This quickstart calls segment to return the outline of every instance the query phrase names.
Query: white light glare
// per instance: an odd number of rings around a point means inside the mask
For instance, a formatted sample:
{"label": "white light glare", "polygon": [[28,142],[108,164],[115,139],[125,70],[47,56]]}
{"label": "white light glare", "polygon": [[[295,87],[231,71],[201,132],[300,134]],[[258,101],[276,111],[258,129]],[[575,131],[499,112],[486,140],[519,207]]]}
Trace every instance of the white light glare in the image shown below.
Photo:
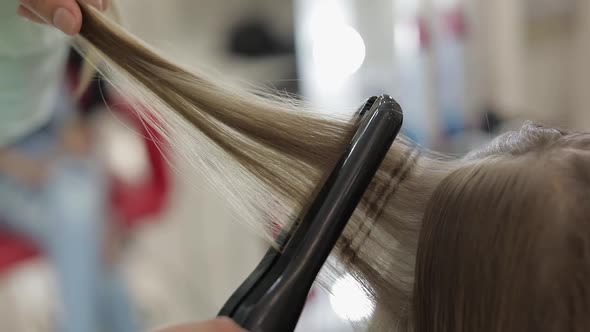
{"label": "white light glare", "polygon": [[369,318],[374,309],[374,305],[362,289],[360,285],[350,274],[338,280],[333,286],[330,298],[330,301],[332,308],[337,315],[344,320],[355,321],[360,321]]}
{"label": "white light glare", "polygon": [[362,65],[365,59],[366,53],[365,43],[357,30],[350,26],[342,24],[333,25],[326,23],[313,32],[313,58],[318,71],[323,76],[327,78],[338,79],[345,78],[355,73]]}

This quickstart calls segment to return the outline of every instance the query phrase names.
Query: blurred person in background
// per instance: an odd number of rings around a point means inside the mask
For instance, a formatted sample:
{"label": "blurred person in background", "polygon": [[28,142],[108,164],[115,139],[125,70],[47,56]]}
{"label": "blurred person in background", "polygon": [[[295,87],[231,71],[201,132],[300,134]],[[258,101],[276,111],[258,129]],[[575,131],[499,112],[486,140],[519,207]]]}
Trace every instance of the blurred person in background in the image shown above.
{"label": "blurred person in background", "polygon": [[[121,281],[115,271],[107,270],[100,255],[102,242],[100,237],[106,218],[105,180],[97,161],[92,158],[86,134],[75,115],[75,110],[61,83],[67,55],[67,38],[51,29],[26,23],[15,15],[16,0],[1,4],[0,31],[0,64],[3,74],[0,80],[0,99],[3,109],[0,113],[0,224],[14,229],[36,240],[47,252],[57,266],[60,282],[64,312],[63,332],[95,332],[105,328],[111,332],[127,332],[138,331],[138,325]],[[50,23],[68,35],[75,35],[81,27],[81,15],[75,0],[21,1],[17,11],[19,15],[38,23]],[[238,332],[243,330],[230,320],[222,318],[210,321],[167,328],[160,332]],[[103,10],[107,5],[106,1],[88,1]]]}
{"label": "blurred person in background", "polygon": [[[58,330],[66,332],[134,332],[139,328],[129,297],[114,264],[105,257],[105,239],[108,214],[106,179],[104,169],[93,154],[88,135],[77,115],[73,99],[66,90],[64,77],[69,45],[67,36],[46,26],[30,24],[16,14],[33,17],[28,8],[44,11],[51,1],[23,1],[9,0],[0,3],[0,226],[26,236],[35,242],[49,258],[55,268],[60,292],[61,316]],[[55,10],[52,22],[67,30],[68,14],[66,9]]]}

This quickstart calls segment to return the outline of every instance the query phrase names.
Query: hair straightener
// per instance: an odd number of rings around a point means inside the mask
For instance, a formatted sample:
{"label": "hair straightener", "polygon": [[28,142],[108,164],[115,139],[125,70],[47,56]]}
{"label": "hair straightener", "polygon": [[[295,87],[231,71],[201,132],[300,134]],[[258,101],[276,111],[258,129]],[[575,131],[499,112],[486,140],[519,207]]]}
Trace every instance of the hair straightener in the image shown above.
{"label": "hair straightener", "polygon": [[398,102],[386,95],[370,97],[358,111],[360,123],[356,132],[339,161],[310,206],[304,218],[297,221],[289,231],[284,231],[277,237],[278,249],[270,248],[256,268],[228,300],[220,311],[218,315],[231,318],[241,327],[252,332],[288,332],[294,330],[301,314],[309,291],[319,272],[331,252],[363,195],[399,132],[403,121],[403,114]]}

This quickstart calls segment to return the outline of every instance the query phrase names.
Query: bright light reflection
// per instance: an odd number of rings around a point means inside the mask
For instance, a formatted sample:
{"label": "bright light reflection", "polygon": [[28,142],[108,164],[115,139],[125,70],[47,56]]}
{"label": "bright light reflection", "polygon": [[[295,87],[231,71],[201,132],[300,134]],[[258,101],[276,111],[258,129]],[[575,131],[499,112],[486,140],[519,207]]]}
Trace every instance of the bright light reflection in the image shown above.
{"label": "bright light reflection", "polygon": [[332,288],[330,298],[330,302],[333,310],[341,319],[352,321],[360,321],[369,318],[374,309],[374,305],[365,293],[364,293],[359,284],[352,276],[347,275],[336,282]]}
{"label": "bright light reflection", "polygon": [[319,74],[324,77],[337,80],[348,77],[356,72],[362,65],[365,59],[366,53],[365,43],[357,30],[350,26],[346,25],[341,25],[333,26],[326,24],[321,29],[314,31],[313,40],[313,58]]}

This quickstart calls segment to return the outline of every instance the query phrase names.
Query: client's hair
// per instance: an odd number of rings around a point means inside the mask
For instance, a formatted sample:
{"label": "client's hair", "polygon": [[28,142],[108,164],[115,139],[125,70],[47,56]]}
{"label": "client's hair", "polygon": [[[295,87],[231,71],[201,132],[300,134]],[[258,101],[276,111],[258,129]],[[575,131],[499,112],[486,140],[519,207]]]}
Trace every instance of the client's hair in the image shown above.
{"label": "client's hair", "polygon": [[[515,272],[515,285],[526,285],[526,276],[538,269],[538,281],[517,290],[531,292],[546,286],[546,298],[540,297],[537,306],[558,295],[566,276],[555,272],[576,262],[575,258],[561,259],[567,244],[580,260],[586,249],[582,240],[558,242],[558,234],[576,237],[568,231],[583,221],[572,214],[577,211],[558,204],[579,191],[565,192],[565,181],[551,182],[553,173],[560,179],[577,176],[581,164],[574,162],[560,173],[558,151],[571,156],[566,148],[547,155],[541,141],[527,145],[505,136],[502,144],[463,160],[452,160],[420,149],[403,138],[396,140],[345,230],[324,273],[323,277],[337,277],[345,272],[355,276],[376,305],[375,319],[370,324],[374,330],[406,331],[412,329],[412,293],[414,289],[414,265],[424,210],[432,193],[441,181],[455,170],[460,170],[444,180],[430,204],[421,244],[414,317],[419,331],[478,331],[510,322],[519,309],[494,293],[493,278],[508,278],[496,270],[503,259],[508,267],[518,266],[526,270]],[[341,154],[358,125],[353,113],[339,116],[310,111],[303,103],[257,90],[249,92],[171,63],[94,10],[82,4],[83,22],[81,36],[98,50],[107,61],[103,73],[133,101],[139,101],[137,110],[147,110],[150,115],[144,118],[160,129],[187,160],[216,185],[244,220],[273,242],[273,226],[265,221],[269,216],[283,228],[290,227],[294,219],[304,212],[315,191]],[[561,311],[579,306],[578,300],[586,299],[564,290]],[[493,324],[483,319],[488,313],[483,301],[500,301],[488,314],[501,319]],[[546,226],[542,221],[554,216],[565,216],[572,213],[566,225],[553,218]],[[542,184],[552,184],[552,191],[541,192]],[[542,255],[548,255],[550,264],[540,264]],[[528,309],[544,314],[548,307]],[[475,319],[480,325],[468,325],[467,319]],[[509,287],[508,279],[499,279],[503,286]],[[478,300],[474,291],[486,291]],[[585,274],[571,268],[582,280]],[[532,152],[515,156],[520,149]],[[471,266],[485,270],[468,272]],[[575,290],[579,283],[572,283],[568,289]],[[481,274],[481,279],[464,279]],[[502,222],[510,225],[495,229]],[[550,283],[554,276],[561,283]],[[516,258],[516,254],[531,257]]]}
{"label": "client's hair", "polygon": [[590,327],[590,216],[590,135],[564,132],[528,124],[519,131],[502,136],[486,149],[472,154],[465,164],[443,180],[433,194],[424,216],[416,264],[416,278],[414,298],[415,332],[453,332],[588,331]]}
{"label": "client's hair", "polygon": [[[305,209],[316,189],[341,155],[358,124],[352,108],[350,114],[334,115],[309,110],[304,104],[291,98],[282,98],[263,91],[246,92],[244,88],[220,83],[220,78],[211,79],[166,60],[141,42],[88,6],[81,4],[83,15],[82,38],[97,49],[107,63],[102,68],[103,74],[132,101],[138,101],[137,110],[147,110],[146,121],[159,128],[190,163],[216,186],[239,213],[239,218],[247,222],[273,243],[273,225],[262,221],[271,219],[287,229]],[[450,171],[451,164],[436,155],[422,151],[403,138],[399,138],[391,149],[340,240],[323,276],[326,283],[346,272],[356,277],[381,310],[385,310],[391,319],[401,326],[406,324],[413,284],[414,258],[420,223],[426,201],[438,181]]]}

